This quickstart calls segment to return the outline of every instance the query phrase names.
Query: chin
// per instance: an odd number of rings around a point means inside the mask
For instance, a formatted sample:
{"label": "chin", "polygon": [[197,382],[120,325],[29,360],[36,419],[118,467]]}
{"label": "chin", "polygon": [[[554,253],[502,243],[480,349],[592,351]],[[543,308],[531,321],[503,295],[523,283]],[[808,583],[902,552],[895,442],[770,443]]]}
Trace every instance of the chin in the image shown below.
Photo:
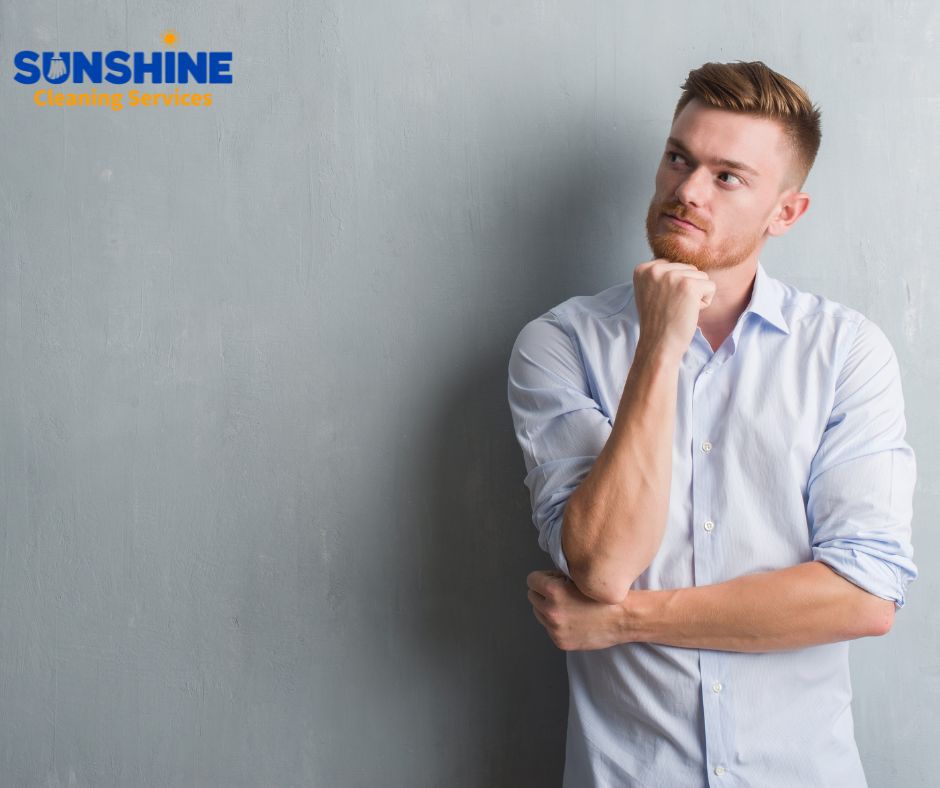
{"label": "chin", "polygon": [[654,257],[667,260],[692,265],[699,269],[704,270],[710,267],[708,256],[686,242],[686,237],[680,233],[671,233],[667,234],[658,234],[647,239]]}

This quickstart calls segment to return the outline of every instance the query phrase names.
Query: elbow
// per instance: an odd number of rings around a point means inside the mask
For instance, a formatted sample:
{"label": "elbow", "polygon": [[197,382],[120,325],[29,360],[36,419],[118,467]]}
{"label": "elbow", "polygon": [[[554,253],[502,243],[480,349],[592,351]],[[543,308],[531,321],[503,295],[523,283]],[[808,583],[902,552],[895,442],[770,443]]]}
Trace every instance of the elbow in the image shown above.
{"label": "elbow", "polygon": [[577,566],[573,567],[569,566],[572,580],[582,594],[596,601],[613,605],[622,603],[628,595],[632,582],[626,583],[621,579],[608,576],[596,571]]}
{"label": "elbow", "polygon": [[846,598],[844,610],[844,621],[848,639],[883,636],[889,633],[893,625],[896,607],[894,599],[879,596],[854,581],[844,577],[830,565],[818,559],[813,560],[825,566],[837,576],[846,581],[843,587],[848,590],[850,596]]}
{"label": "elbow", "polygon": [[605,587],[594,590],[592,598],[599,602],[611,605],[619,605],[623,603],[628,595],[629,591],[629,585],[625,588],[621,589],[612,589]]}
{"label": "elbow", "polygon": [[574,510],[569,500],[561,528],[562,549],[565,555],[570,577],[581,593],[594,600],[608,604],[619,604],[625,599],[634,579],[620,567],[611,566],[609,561],[602,561],[592,547],[581,544],[574,544],[570,537],[572,530],[571,524]]}
{"label": "elbow", "polygon": [[856,602],[851,615],[854,622],[852,637],[880,637],[889,633],[893,624],[896,606],[893,600],[880,597],[860,588],[855,588]]}
{"label": "elbow", "polygon": [[869,633],[872,636],[883,636],[889,633],[893,625],[896,606],[893,600],[877,597],[873,597],[871,604],[871,611],[869,617],[869,622],[870,626]]}

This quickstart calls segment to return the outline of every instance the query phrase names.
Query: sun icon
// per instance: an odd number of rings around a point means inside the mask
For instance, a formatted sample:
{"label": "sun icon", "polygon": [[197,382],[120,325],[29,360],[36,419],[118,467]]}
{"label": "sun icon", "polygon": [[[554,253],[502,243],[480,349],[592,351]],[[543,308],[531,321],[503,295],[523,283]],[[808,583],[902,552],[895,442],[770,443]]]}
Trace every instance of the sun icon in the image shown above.
{"label": "sun icon", "polygon": [[170,46],[175,45],[177,40],[177,36],[176,32],[172,30],[167,30],[162,36],[163,43]]}

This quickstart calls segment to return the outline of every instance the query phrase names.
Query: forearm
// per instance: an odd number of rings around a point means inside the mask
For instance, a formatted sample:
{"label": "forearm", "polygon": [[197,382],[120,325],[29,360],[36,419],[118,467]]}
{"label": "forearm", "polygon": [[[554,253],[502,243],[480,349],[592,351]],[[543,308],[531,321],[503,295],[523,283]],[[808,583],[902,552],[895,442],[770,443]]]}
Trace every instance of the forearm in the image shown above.
{"label": "forearm", "polygon": [[645,570],[659,549],[667,520],[672,467],[679,361],[640,343],[628,374],[611,434],[589,473],[568,500],[562,524],[562,543],[573,581],[586,596],[610,603],[621,602],[637,576]]}
{"label": "forearm", "polygon": [[821,562],[809,561],[789,568],[744,576],[719,584],[662,591],[633,591],[623,603],[623,642],[648,642],[685,647],[747,652],[758,652],[791,649],[882,634],[890,630],[895,603],[874,596],[843,578]]}

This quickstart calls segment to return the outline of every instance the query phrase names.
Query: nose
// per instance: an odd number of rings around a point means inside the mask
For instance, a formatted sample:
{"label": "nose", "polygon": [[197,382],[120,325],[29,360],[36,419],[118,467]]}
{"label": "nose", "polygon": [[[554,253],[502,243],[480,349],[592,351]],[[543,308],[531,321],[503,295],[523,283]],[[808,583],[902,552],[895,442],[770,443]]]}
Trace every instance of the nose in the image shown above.
{"label": "nose", "polygon": [[704,204],[711,177],[705,168],[695,168],[689,172],[676,188],[675,195],[677,200],[688,206],[700,207]]}

